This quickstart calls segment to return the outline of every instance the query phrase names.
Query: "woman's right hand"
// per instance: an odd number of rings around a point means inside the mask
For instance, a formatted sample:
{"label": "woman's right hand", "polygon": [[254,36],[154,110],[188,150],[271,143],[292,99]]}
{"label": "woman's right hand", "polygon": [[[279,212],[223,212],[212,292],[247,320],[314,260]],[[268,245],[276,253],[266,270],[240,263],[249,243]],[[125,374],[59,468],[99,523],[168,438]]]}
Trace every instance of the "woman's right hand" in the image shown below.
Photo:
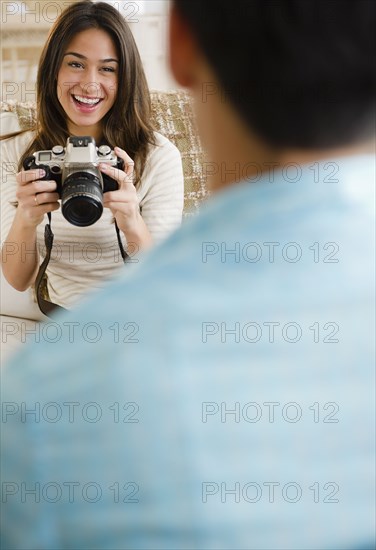
{"label": "woman's right hand", "polygon": [[40,169],[26,171],[21,171],[16,175],[17,183],[17,188],[16,195],[18,203],[17,213],[17,217],[21,218],[21,223],[26,227],[34,228],[42,222],[46,212],[51,212],[60,208],[58,200],[59,196],[56,191],[57,185],[54,180],[43,180],[37,179],[45,176],[45,171]]}

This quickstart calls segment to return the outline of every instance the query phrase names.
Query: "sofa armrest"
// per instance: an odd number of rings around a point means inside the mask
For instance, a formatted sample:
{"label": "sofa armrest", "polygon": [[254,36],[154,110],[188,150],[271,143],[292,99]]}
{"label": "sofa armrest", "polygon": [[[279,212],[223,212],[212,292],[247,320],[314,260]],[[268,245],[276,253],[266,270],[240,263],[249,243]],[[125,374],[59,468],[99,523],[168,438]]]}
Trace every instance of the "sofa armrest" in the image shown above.
{"label": "sofa armrest", "polygon": [[0,314],[3,315],[18,317],[33,320],[39,320],[48,319],[41,312],[37,304],[34,299],[34,292],[32,288],[30,288],[23,292],[18,291],[11,286],[5,278],[2,269],[0,269]]}
{"label": "sofa armrest", "polygon": [[0,134],[1,136],[15,132],[17,132],[21,130],[19,123],[17,114],[13,112],[0,112]]}

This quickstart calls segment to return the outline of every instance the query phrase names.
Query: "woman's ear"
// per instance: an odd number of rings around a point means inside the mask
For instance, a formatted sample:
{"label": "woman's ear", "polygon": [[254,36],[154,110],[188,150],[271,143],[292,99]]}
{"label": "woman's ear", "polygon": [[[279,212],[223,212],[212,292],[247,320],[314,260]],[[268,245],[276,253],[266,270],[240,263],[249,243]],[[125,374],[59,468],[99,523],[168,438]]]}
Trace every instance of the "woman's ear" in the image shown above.
{"label": "woman's ear", "polygon": [[179,13],[173,2],[170,10],[169,31],[169,60],[170,68],[174,77],[178,84],[184,87],[192,88],[195,82],[195,70],[197,62],[197,46],[194,38],[188,25]]}

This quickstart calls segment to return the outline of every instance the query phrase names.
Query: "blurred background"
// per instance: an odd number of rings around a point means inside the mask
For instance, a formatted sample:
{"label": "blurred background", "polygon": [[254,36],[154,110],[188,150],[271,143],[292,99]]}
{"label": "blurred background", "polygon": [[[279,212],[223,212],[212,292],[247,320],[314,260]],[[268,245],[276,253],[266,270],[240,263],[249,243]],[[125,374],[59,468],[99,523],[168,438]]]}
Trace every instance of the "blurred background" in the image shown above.
{"label": "blurred background", "polygon": [[[63,10],[78,0],[64,0],[60,1],[46,0],[13,0],[7,1],[1,0],[1,100],[36,101],[35,82],[39,57],[50,28]],[[169,0],[104,0],[109,4],[113,5],[127,21],[131,28],[138,46],[150,88],[157,90],[165,90],[176,89],[177,85],[172,78],[168,68],[167,53],[167,41]]]}

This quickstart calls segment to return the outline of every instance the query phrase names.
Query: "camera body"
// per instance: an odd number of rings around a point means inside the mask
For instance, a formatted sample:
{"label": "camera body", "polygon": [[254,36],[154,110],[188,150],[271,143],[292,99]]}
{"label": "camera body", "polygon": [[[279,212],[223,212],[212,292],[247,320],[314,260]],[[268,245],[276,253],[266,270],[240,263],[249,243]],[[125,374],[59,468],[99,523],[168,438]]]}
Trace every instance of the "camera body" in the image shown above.
{"label": "camera body", "polygon": [[57,185],[57,191],[62,202],[62,214],[71,224],[82,227],[92,225],[101,217],[103,210],[103,193],[118,189],[117,182],[106,174],[102,174],[98,167],[98,163],[105,163],[118,169],[122,170],[124,166],[123,161],[117,157],[108,145],[102,145],[97,148],[94,138],[88,136],[68,137],[65,148],[57,144],[50,150],[36,152],[30,157],[26,158],[23,164],[25,170],[38,169],[44,169],[46,174],[41,180],[54,180]]}

